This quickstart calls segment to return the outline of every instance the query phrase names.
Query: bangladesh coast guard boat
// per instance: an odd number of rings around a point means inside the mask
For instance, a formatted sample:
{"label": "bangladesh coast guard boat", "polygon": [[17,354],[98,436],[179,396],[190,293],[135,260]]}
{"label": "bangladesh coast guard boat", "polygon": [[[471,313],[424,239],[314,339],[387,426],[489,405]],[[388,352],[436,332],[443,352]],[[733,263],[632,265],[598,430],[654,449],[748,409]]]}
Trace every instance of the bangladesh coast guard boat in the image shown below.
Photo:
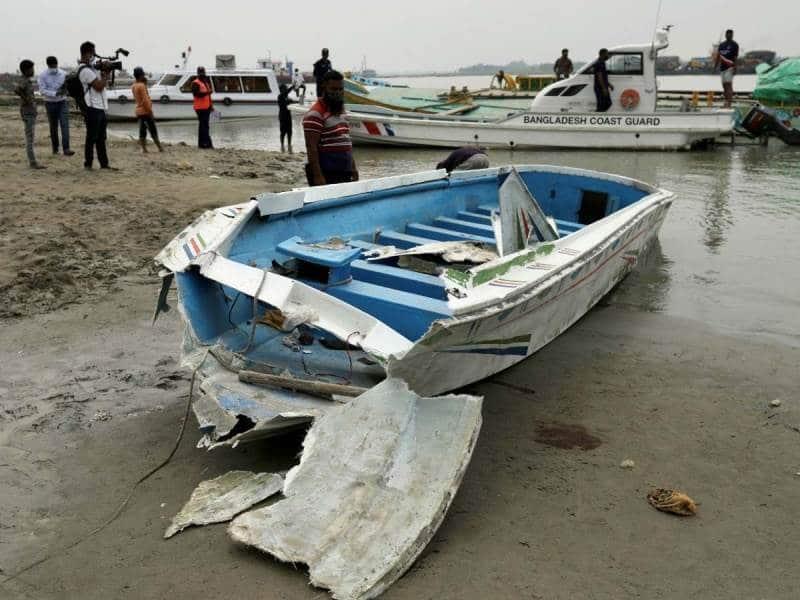
{"label": "bangladesh coast guard boat", "polygon": [[732,130],[735,112],[731,110],[657,110],[657,85],[655,69],[657,53],[668,46],[668,29],[657,31],[653,44],[618,46],[610,50],[607,65],[609,80],[613,87],[611,108],[605,113],[595,112],[596,102],[594,91],[594,62],[586,65],[570,78],[553,83],[538,93],[528,109],[503,118],[479,122],[455,117],[401,113],[378,115],[347,111],[353,140],[360,143],[411,146],[457,147],[472,144],[502,148],[532,148],[539,147],[617,149],[687,149],[704,144]]}

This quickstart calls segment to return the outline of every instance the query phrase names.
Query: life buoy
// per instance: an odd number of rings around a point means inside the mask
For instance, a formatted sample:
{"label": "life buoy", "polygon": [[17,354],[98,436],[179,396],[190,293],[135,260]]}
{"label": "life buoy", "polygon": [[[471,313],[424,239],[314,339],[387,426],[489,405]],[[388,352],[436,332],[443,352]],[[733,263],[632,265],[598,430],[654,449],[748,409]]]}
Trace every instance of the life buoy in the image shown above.
{"label": "life buoy", "polygon": [[125,95],[119,95],[118,98],[117,97],[119,103],[122,104],[126,103],[128,99],[127,98]]}
{"label": "life buoy", "polygon": [[640,100],[640,96],[638,92],[634,89],[626,89],[621,93],[620,98],[620,103],[623,108],[627,110],[632,110],[638,105]]}
{"label": "life buoy", "polygon": [[233,102],[231,98],[229,97],[225,97],[223,100],[223,104],[226,106],[230,106],[232,103]]}
{"label": "life buoy", "polygon": [[160,101],[162,104],[166,104],[170,102],[170,97],[167,95],[163,95],[160,97]]}
{"label": "life buoy", "polygon": [[795,109],[794,107],[793,113],[792,113],[794,117],[800,117],[800,107],[796,107]]}

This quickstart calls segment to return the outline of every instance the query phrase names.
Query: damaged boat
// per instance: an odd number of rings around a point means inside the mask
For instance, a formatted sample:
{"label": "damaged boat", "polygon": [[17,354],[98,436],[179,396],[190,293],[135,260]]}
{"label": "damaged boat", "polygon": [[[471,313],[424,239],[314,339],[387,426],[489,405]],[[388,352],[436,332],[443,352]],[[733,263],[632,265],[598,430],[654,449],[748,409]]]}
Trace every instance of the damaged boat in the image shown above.
{"label": "damaged boat", "polygon": [[[248,202],[207,211],[166,246],[157,257],[164,281],[157,311],[165,309],[170,285],[176,280],[180,310],[185,321],[184,358],[194,369],[201,393],[192,406],[204,435],[200,446],[211,448],[257,439],[314,421],[297,473],[290,473],[275,509],[260,509],[238,517],[230,527],[233,538],[287,560],[308,562],[313,581],[332,590],[335,597],[372,597],[407,569],[436,530],[465,470],[480,426],[480,398],[439,395],[497,373],[526,358],[570,327],[631,271],[665,219],[673,194],[625,177],[572,168],[533,165],[448,173],[442,170],[256,196]],[[363,530],[359,518],[371,522],[356,548],[342,548],[343,564],[319,549],[331,547],[333,526]],[[311,539],[304,539],[293,506],[315,505],[325,504],[319,515],[307,516]],[[334,499],[314,497],[325,471],[333,474]],[[374,520],[391,497],[396,517]],[[370,537],[381,552],[367,552]],[[403,521],[414,530],[400,535]],[[371,459],[362,455],[366,447],[377,456]]]}

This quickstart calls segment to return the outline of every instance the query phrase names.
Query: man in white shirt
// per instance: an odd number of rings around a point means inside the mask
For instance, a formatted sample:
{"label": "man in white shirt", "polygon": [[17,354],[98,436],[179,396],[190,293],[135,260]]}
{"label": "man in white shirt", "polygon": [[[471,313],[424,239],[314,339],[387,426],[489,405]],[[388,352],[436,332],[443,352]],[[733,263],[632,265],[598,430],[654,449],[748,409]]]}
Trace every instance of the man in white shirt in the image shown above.
{"label": "man in white shirt", "polygon": [[95,148],[96,148],[98,161],[101,169],[110,169],[106,148],[107,126],[107,113],[108,105],[106,93],[109,71],[97,71],[92,64],[95,56],[95,47],[92,42],[88,41],[80,45],[81,57],[79,71],[79,79],[84,88],[84,99],[87,107],[85,116],[86,128],[85,155],[84,168],[88,170],[92,169]]}
{"label": "man in white shirt", "polygon": [[70,156],[75,154],[70,148],[69,125],[69,109],[64,87],[66,75],[64,71],[58,68],[58,62],[56,57],[50,56],[46,58],[47,68],[38,77],[39,90],[44,98],[49,123],[53,154],[58,154],[59,148],[59,125],[61,130],[61,143],[64,155]]}
{"label": "man in white shirt", "polygon": [[306,91],[305,81],[303,74],[299,70],[299,68],[295,68],[292,81],[292,88],[295,92],[298,98],[300,104],[304,104],[304,98]]}

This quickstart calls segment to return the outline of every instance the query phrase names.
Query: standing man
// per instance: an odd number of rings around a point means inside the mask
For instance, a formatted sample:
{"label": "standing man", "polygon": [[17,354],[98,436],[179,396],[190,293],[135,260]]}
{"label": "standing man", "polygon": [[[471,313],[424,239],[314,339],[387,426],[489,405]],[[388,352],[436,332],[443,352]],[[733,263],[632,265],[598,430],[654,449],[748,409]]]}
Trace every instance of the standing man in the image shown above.
{"label": "standing man", "polygon": [[210,130],[209,125],[211,112],[213,111],[213,104],[211,98],[212,91],[211,82],[207,75],[204,67],[200,65],[197,69],[197,76],[191,85],[192,93],[194,97],[193,106],[198,118],[198,147],[202,149],[213,149],[213,144],[210,135]]}
{"label": "standing man", "polygon": [[561,80],[570,77],[573,70],[573,64],[568,55],[568,48],[563,48],[560,56],[556,61],[554,65],[554,70],[557,80]]}
{"label": "standing man", "polygon": [[136,104],[135,109],[135,114],[139,121],[139,140],[143,153],[147,153],[146,138],[148,129],[152,138],[160,153],[164,151],[160,142],[154,118],[152,103],[149,93],[147,80],[142,66],[136,66],[133,71],[135,82],[132,86],[131,91]]}
{"label": "standing man", "polygon": [[80,47],[81,56],[78,77],[84,89],[84,99],[87,108],[85,116],[86,130],[84,169],[91,170],[96,149],[98,161],[101,169],[110,169],[106,148],[107,128],[107,112],[108,107],[106,91],[109,71],[104,69],[104,63],[99,63],[99,72],[92,63],[95,56],[95,45],[91,42],[86,40]]}
{"label": "standing man", "polygon": [[730,109],[733,97],[733,78],[737,71],[736,63],[739,55],[739,46],[733,39],[733,29],[728,29],[725,33],[725,41],[721,42],[719,46],[714,65],[715,70],[719,66],[721,76],[724,98],[725,98],[724,107]]}
{"label": "standing man", "polygon": [[322,83],[325,75],[332,70],[331,62],[329,59],[329,52],[328,48],[323,48],[321,51],[321,58],[314,63],[313,73],[316,83],[316,92],[317,98],[321,98],[324,92]]}
{"label": "standing man", "polygon": [[292,80],[292,88],[295,92],[301,105],[304,103],[304,98],[306,91],[305,78],[298,68],[294,68],[294,74]]}
{"label": "standing man", "polygon": [[49,125],[53,154],[58,154],[59,148],[59,125],[61,130],[61,144],[64,156],[71,156],[75,154],[70,148],[69,125],[69,109],[64,87],[65,83],[66,73],[58,67],[57,57],[47,56],[46,63],[48,68],[39,75],[38,80],[39,90],[44,98]]}
{"label": "standing man", "polygon": [[288,137],[288,150],[291,155],[293,153],[292,144],[292,118],[289,109],[289,105],[297,102],[288,98],[289,90],[285,84],[280,84],[279,89],[279,95],[277,100],[279,109],[279,128],[281,152],[285,152],[285,145],[284,140]]}
{"label": "standing man", "polygon": [[325,74],[321,83],[322,94],[303,118],[303,123],[308,161],[306,165],[306,173],[309,185],[314,186],[354,181],[358,180],[359,176],[353,156],[349,126],[344,115],[344,90],[342,74],[332,69]]}
{"label": "standing man", "polygon": [[19,67],[22,77],[15,87],[14,93],[20,97],[20,114],[24,123],[26,146],[26,151],[29,164],[32,169],[41,169],[46,167],[37,163],[34,152],[34,133],[37,114],[32,79],[34,72],[34,63],[27,59],[20,61]]}
{"label": "standing man", "polygon": [[615,88],[609,82],[606,62],[609,58],[609,54],[607,48],[602,48],[599,52],[598,58],[594,66],[594,88],[597,104],[596,112],[605,112],[611,107],[612,103],[609,92]]}

